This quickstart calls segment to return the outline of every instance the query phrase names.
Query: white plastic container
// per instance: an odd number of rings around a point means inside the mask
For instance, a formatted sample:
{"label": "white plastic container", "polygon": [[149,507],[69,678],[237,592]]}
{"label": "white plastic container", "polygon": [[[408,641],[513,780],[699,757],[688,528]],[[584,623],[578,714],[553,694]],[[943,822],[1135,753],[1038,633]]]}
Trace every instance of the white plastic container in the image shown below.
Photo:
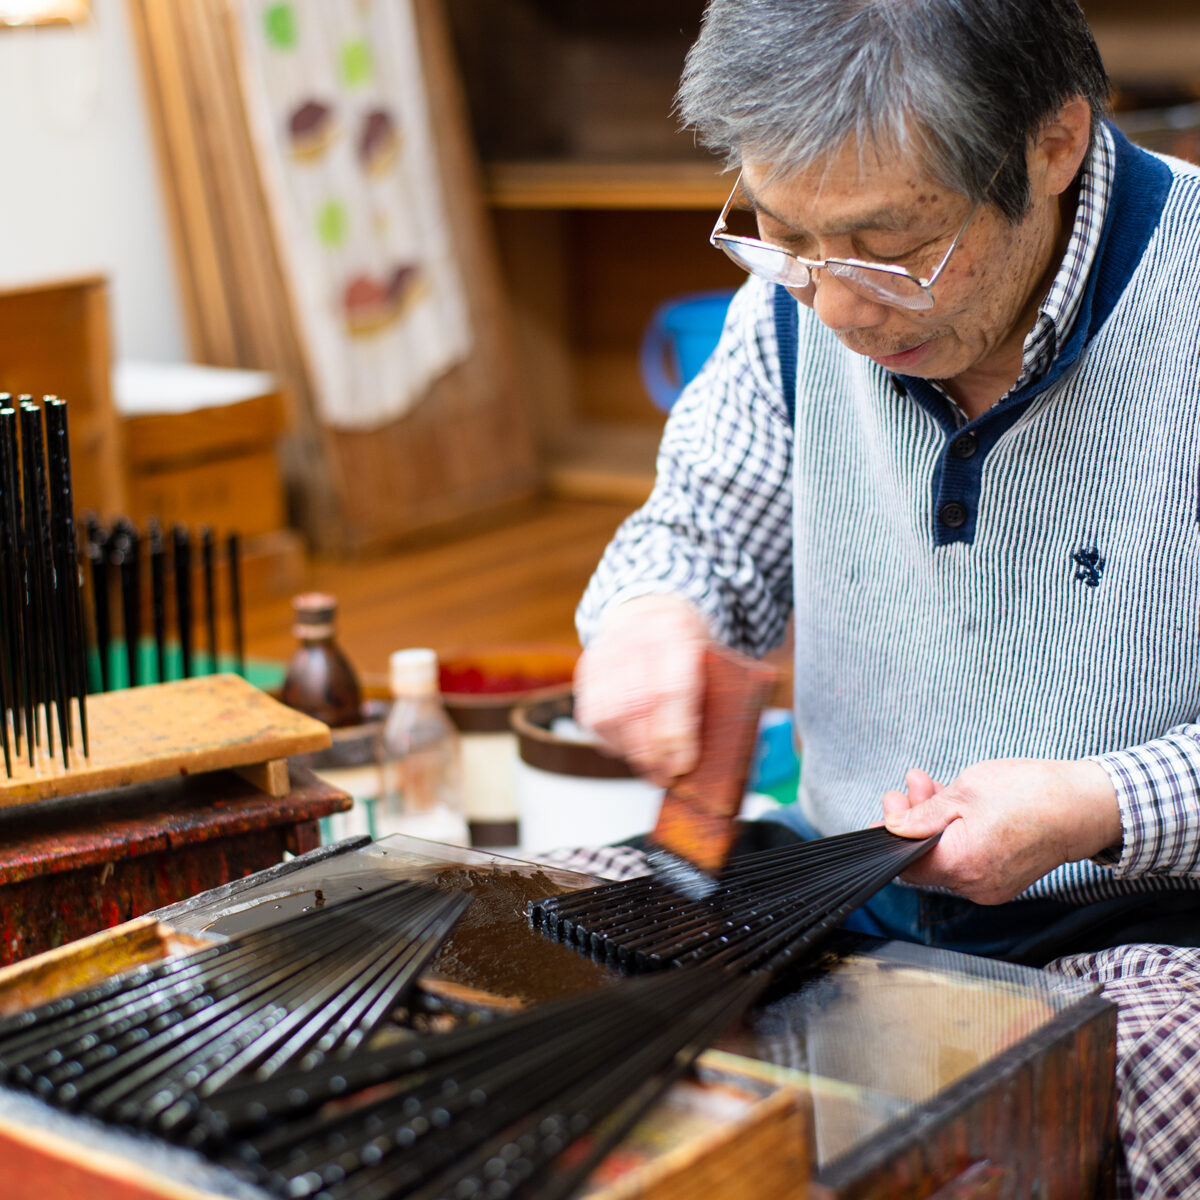
{"label": "white plastic container", "polygon": [[466,813],[473,846],[511,853],[519,846],[519,816],[516,796],[518,752],[510,717],[515,707],[549,697],[569,694],[578,650],[570,647],[519,644],[481,647],[449,654],[441,660],[440,668],[443,702],[458,731],[462,756]]}
{"label": "white plastic container", "polygon": [[636,776],[626,762],[599,751],[593,739],[572,723],[573,695],[564,695],[516,707],[511,718],[517,741],[516,790],[520,824],[520,852],[533,856],[562,848],[606,845],[649,832],[654,826],[664,791]]}

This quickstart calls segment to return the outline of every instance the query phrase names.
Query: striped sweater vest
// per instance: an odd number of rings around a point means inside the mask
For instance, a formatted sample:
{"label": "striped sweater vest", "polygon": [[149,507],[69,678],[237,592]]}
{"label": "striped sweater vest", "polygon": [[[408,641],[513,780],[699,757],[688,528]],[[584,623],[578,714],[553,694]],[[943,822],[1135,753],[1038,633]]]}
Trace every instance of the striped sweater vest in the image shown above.
{"label": "striped sweater vest", "polygon": [[[817,830],[830,835],[880,819],[879,796],[917,766],[946,783],[970,763],[1001,756],[1074,758],[1146,742],[1200,716],[1200,171],[1138,151],[1117,134],[1117,169],[1100,250],[1074,330],[1045,378],[1011,395],[970,425],[959,426],[944,397],[924,380],[897,377],[845,349],[808,311],[789,304],[779,344],[795,336],[795,578],[796,704],[804,751],[801,808]],[[1060,867],[1030,892],[1083,900],[1128,889],[1091,862]],[[954,452],[965,431],[973,436],[974,453]],[[962,506],[957,522],[938,519],[949,503]]]}

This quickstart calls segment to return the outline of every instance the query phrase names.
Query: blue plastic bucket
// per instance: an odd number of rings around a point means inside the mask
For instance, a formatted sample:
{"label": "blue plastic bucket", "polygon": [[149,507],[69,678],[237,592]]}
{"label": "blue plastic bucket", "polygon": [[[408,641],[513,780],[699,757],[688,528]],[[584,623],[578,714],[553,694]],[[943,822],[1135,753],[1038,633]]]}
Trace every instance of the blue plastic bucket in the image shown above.
{"label": "blue plastic bucket", "polygon": [[684,387],[700,370],[716,346],[722,329],[733,290],[722,290],[688,294],[673,298],[656,308],[642,338],[639,357],[642,380],[648,394],[657,407],[668,413]]}

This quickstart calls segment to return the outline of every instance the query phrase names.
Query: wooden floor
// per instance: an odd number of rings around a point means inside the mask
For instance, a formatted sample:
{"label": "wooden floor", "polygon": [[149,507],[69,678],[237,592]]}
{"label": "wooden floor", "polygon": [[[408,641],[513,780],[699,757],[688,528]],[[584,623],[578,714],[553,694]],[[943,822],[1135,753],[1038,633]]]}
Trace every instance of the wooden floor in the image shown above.
{"label": "wooden floor", "polygon": [[[363,678],[384,677],[389,652],[405,647],[430,646],[442,654],[506,644],[576,645],[573,611],[607,542],[633,506],[612,503],[542,499],[484,527],[452,537],[432,540],[381,558],[346,561],[316,560],[307,567],[304,588],[331,592],[339,600],[339,642]],[[251,657],[285,661],[293,646],[290,599],[283,596],[246,613],[246,651]]]}

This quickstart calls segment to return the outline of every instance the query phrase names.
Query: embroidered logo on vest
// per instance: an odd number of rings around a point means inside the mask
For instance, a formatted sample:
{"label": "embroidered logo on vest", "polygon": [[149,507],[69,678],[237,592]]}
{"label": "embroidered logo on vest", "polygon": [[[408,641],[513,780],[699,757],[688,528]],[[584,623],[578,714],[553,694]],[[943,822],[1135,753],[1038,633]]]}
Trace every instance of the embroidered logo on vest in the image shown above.
{"label": "embroidered logo on vest", "polygon": [[1105,564],[1105,560],[1095,548],[1078,550],[1072,553],[1071,557],[1076,566],[1074,579],[1085,584],[1090,587],[1098,587]]}

